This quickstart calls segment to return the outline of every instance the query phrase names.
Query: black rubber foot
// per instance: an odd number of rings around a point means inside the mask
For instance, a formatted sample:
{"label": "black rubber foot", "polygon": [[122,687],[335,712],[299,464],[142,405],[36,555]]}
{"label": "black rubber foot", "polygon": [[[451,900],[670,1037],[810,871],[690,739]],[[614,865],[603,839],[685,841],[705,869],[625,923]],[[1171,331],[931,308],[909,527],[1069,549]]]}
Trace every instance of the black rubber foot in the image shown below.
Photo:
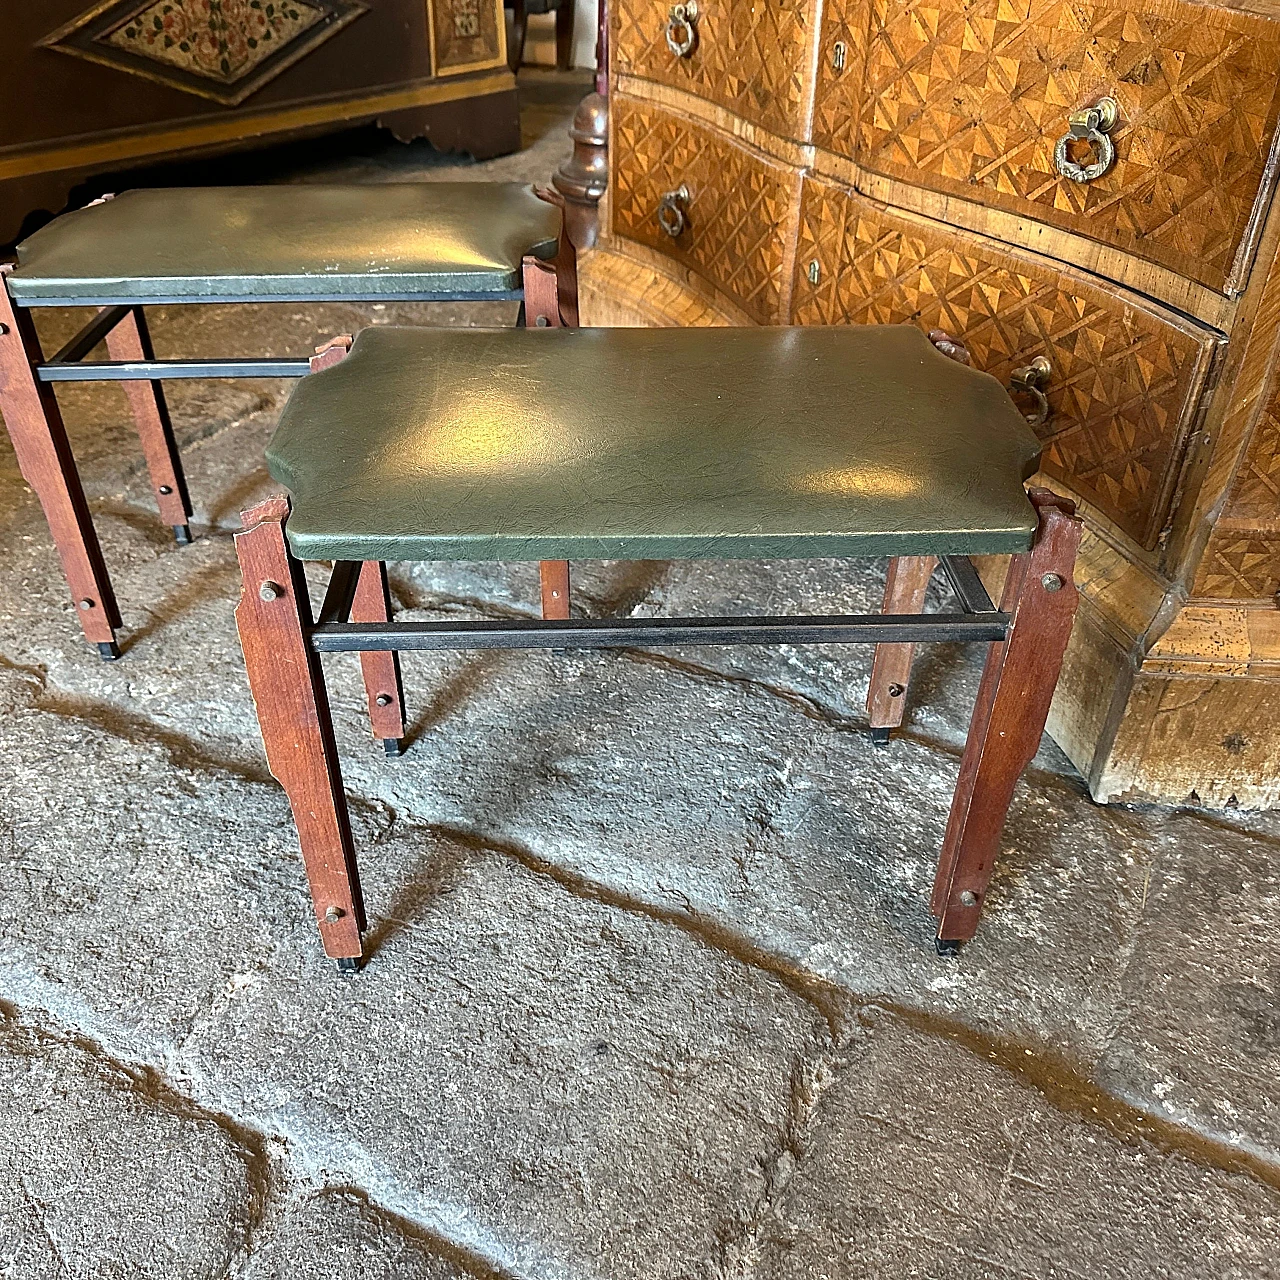
{"label": "black rubber foot", "polygon": [[890,729],[886,727],[883,728],[875,727],[870,728],[870,736],[872,744],[878,746],[885,746],[889,744],[890,740]]}
{"label": "black rubber foot", "polygon": [[175,540],[180,545],[185,545],[189,544],[193,541],[191,532],[189,526],[184,524],[172,526]]}
{"label": "black rubber foot", "polygon": [[112,641],[110,642],[98,642],[97,647],[100,658],[104,661],[115,661],[121,657],[121,652],[117,642]]}
{"label": "black rubber foot", "polygon": [[357,957],[353,958],[340,958],[336,960],[336,966],[339,974],[345,976],[354,974],[358,972],[362,965],[362,958]]}
{"label": "black rubber foot", "polygon": [[387,738],[382,740],[386,756],[390,758],[395,758],[400,756],[404,750],[403,739],[393,738]]}
{"label": "black rubber foot", "polygon": [[963,942],[958,939],[951,939],[935,938],[935,945],[937,954],[942,957],[955,957],[959,956]]}

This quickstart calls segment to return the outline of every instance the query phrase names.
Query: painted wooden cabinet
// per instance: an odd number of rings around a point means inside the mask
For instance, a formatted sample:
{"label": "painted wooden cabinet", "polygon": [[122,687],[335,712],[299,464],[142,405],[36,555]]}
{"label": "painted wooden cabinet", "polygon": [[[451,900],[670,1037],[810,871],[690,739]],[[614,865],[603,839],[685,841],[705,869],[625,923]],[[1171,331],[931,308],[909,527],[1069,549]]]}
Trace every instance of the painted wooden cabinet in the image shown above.
{"label": "painted wooden cabinet", "polygon": [[583,315],[601,322],[760,324],[911,323],[945,329],[966,343],[975,363],[1005,382],[1045,443],[1041,481],[1079,500],[1089,528],[1079,567],[1083,604],[1049,728],[1101,798],[1280,805],[1280,208],[1274,198],[1280,164],[1280,0],[1071,0],[691,0],[615,0],[611,10],[610,185],[601,248],[583,264]]}
{"label": "painted wooden cabinet", "polygon": [[502,0],[131,0],[43,0],[6,6],[5,49],[0,95],[0,244],[13,242],[32,213],[61,211],[73,187],[94,175],[120,172],[174,157],[189,157],[378,121],[404,139],[426,136],[439,146],[489,156],[518,148],[520,136],[514,79],[507,68]]}

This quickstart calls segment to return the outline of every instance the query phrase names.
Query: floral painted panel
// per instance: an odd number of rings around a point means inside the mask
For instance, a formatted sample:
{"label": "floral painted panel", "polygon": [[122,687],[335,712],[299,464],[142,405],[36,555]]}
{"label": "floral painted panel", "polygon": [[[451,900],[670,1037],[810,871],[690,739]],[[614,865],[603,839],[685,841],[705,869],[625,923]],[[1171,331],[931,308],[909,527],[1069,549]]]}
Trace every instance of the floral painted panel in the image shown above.
{"label": "floral painted panel", "polygon": [[240,79],[291,41],[324,19],[323,10],[302,0],[157,0],[101,38],[103,42],[154,60],[167,63],[187,72],[230,84]]}

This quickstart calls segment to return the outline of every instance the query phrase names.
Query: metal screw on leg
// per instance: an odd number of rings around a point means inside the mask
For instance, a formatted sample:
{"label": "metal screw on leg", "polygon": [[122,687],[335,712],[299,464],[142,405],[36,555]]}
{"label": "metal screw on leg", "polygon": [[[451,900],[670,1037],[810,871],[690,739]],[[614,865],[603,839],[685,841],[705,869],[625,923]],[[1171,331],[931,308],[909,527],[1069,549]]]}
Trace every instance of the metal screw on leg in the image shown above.
{"label": "metal screw on leg", "polygon": [[1045,573],[1041,579],[1041,584],[1045,591],[1052,593],[1060,590],[1063,585],[1063,579],[1057,573]]}
{"label": "metal screw on leg", "polygon": [[972,890],[965,890],[960,893],[959,898],[960,905],[967,908],[971,908],[976,906],[978,902],[978,897]]}
{"label": "metal screw on leg", "polygon": [[261,600],[268,602],[272,602],[282,597],[284,593],[283,588],[277,583],[270,581],[264,581],[260,586],[259,593]]}
{"label": "metal screw on leg", "polygon": [[386,693],[381,693],[376,696],[375,701],[376,706],[383,708],[391,705],[393,700],[392,696]]}
{"label": "metal screw on leg", "polygon": [[0,323],[0,336],[8,335],[9,331],[9,327],[4,323]]}
{"label": "metal screw on leg", "polygon": [[325,923],[335,923],[340,920],[346,915],[343,909],[335,905],[331,905],[327,909],[324,916]]}
{"label": "metal screw on leg", "polygon": [[161,485],[159,488],[159,494],[167,496],[172,494],[173,490],[171,486],[167,485]]}
{"label": "metal screw on leg", "polygon": [[95,606],[95,602],[89,598],[79,600],[78,604],[78,608],[82,611],[86,612],[92,610]]}
{"label": "metal screw on leg", "polygon": [[897,682],[889,685],[887,691],[890,697],[901,697],[905,692],[905,687]]}

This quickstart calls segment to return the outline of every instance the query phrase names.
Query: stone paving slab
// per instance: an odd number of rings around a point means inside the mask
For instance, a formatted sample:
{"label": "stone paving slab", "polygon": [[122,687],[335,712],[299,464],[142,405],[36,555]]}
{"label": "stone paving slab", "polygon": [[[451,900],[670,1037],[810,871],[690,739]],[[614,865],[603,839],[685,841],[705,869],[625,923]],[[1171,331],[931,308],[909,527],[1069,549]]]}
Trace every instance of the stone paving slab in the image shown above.
{"label": "stone paving slab", "polygon": [[[203,1106],[286,1140],[307,1173],[373,1189],[384,1205],[520,1275],[680,1276],[689,1253],[711,1260],[753,1198],[762,1159],[785,1139],[795,1071],[827,1038],[826,1016],[790,985],[680,928],[567,887],[510,857],[454,844],[370,809],[356,811],[374,925],[367,971],[344,983],[319,953],[282,798],[271,784],[182,757],[181,748],[129,737],[34,707],[40,689],[33,676],[0,672],[9,703],[0,734],[6,759],[20,742],[26,761],[0,802],[6,832],[0,995],[92,1032],[120,1055],[160,1064],[170,1085]],[[42,786],[50,773],[62,779],[55,793]]]}
{"label": "stone paving slab", "polygon": [[160,1087],[143,1073],[130,1072],[91,1050],[24,1023],[0,1007],[0,1274],[15,1280],[207,1280],[225,1276],[246,1252],[266,1193],[262,1156],[254,1145]]}
{"label": "stone paving slab", "polygon": [[866,1023],[815,1105],[793,1171],[778,1182],[744,1258],[744,1272],[764,1280],[815,1280],[819,1277],[915,1277],[985,1280],[993,1276],[1136,1280],[1162,1275],[1179,1280],[1260,1280],[1280,1274],[1274,1243],[1280,1224],[1280,1180],[1266,1186],[1243,1171],[1214,1164],[1194,1143],[1180,1144],[1167,1127],[1144,1133],[1143,1120],[1069,1079],[1021,1071],[1016,1052],[1000,1062],[883,1011],[869,1010]]}
{"label": "stone paving slab", "polygon": [[306,1193],[288,1205],[250,1257],[243,1280],[391,1280],[485,1280],[500,1274],[461,1256],[445,1243],[427,1236],[408,1223],[369,1204],[366,1199],[350,1191],[332,1190]]}
{"label": "stone paving slab", "polygon": [[[663,655],[413,655],[405,659],[413,747],[401,761],[386,762],[370,741],[354,659],[327,659],[348,788],[407,817],[506,846],[677,918],[694,918],[775,964],[861,994],[887,993],[916,1007],[933,1007],[989,1033],[1047,1040],[1092,1061],[1107,1048],[1117,1082],[1136,1103],[1164,1111],[1160,1073],[1123,1067],[1131,1037],[1141,1040],[1161,1018],[1125,977],[1162,935],[1144,922],[1154,878],[1188,876],[1205,848],[1229,866],[1242,858],[1267,859],[1268,843],[1227,826],[1187,817],[1184,837],[1170,841],[1156,816],[1093,806],[1079,785],[1036,773],[1018,787],[984,928],[959,967],[942,965],[933,954],[925,902],[947,810],[956,758],[911,735],[877,751],[852,727],[749,677],[724,679],[703,667],[708,650]],[[238,573],[226,538],[210,538],[147,562],[125,578],[128,595],[156,618],[116,666],[96,664],[73,639],[50,677],[57,695],[106,716],[109,708],[180,738],[191,750],[265,774],[231,614]],[[1208,1062],[1224,1103],[1193,1122],[1276,1150],[1274,1105],[1258,1078],[1277,1062],[1250,1049],[1239,1018],[1225,1027]],[[1244,1001],[1267,1002],[1268,937],[1280,924],[1273,893],[1257,898],[1258,925],[1238,947],[1228,918],[1204,922],[1207,947],[1232,946]],[[1175,1047],[1195,1020],[1199,987],[1162,1036]],[[628,575],[635,566],[600,565],[600,598],[616,594],[608,575]],[[869,596],[878,588],[872,572],[849,581]],[[425,566],[447,597],[441,566]],[[325,575],[313,568],[317,599]]]}

